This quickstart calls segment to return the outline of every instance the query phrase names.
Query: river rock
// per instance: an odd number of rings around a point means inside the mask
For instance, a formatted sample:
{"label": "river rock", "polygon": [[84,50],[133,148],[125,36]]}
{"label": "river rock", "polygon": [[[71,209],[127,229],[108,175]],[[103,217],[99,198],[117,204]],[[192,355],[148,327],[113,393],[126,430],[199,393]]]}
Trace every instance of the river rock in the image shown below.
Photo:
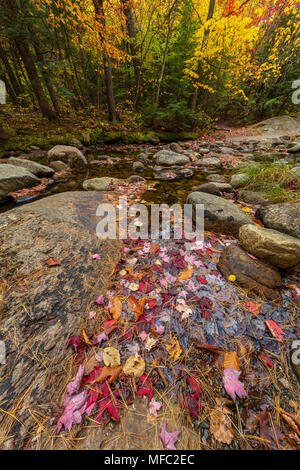
{"label": "river rock", "polygon": [[66,172],[70,170],[70,168],[63,162],[59,161],[55,161],[53,162],[52,162],[48,165],[56,172],[61,172],[65,171]]}
{"label": "river rock", "polygon": [[[80,334],[80,328],[96,298],[107,290],[111,272],[119,260],[121,245],[117,240],[100,241],[96,235],[96,226],[99,220],[96,216],[96,211],[99,204],[104,201],[104,197],[96,193],[68,192],[42,199],[31,204],[14,209],[0,216],[0,239],[1,247],[0,270],[0,279],[5,281],[2,285],[2,307],[0,323],[0,340],[4,340],[6,345],[6,364],[0,367],[0,392],[1,408],[7,412],[1,415],[2,422],[0,432],[2,445],[4,435],[9,435],[13,441],[11,446],[15,449],[24,447],[24,438],[31,434],[37,436],[39,425],[34,417],[47,415],[53,401],[61,402],[67,380],[66,369],[71,363],[70,359],[73,353],[67,346],[70,335]],[[45,262],[49,258],[58,259],[62,265],[50,268]],[[101,260],[92,260],[92,253],[100,253]],[[10,411],[16,417],[11,420]]]}
{"label": "river rock", "polygon": [[211,168],[217,168],[221,169],[222,168],[222,164],[220,160],[216,158],[210,157],[212,158],[204,158],[200,160],[197,161],[197,164],[203,166],[205,166]]}
{"label": "river rock", "polygon": [[298,179],[300,179],[300,166],[297,166],[295,167],[290,170],[293,175],[294,176]]}
{"label": "river rock", "polygon": [[141,162],[138,161],[133,163],[133,170],[137,172],[144,172],[146,169],[145,165]]}
{"label": "river rock", "polygon": [[225,278],[227,278],[231,275],[236,275],[236,282],[248,291],[249,294],[253,293],[269,300],[278,300],[280,297],[279,293],[274,289],[281,287],[283,283],[281,276],[278,270],[259,260],[254,260],[250,258],[246,251],[238,245],[234,244],[231,244],[224,249],[217,266]]}
{"label": "river rock", "polygon": [[291,203],[282,203],[278,204],[274,204],[258,209],[255,215],[258,220],[261,220],[264,226],[292,236],[300,238],[300,208],[298,205]]}
{"label": "river rock", "polygon": [[67,164],[68,164],[70,168],[82,169],[87,167],[87,161],[85,157],[79,149],[72,146],[58,145],[48,151],[48,160],[50,164],[53,161],[62,161]]}
{"label": "river rock", "polygon": [[232,186],[229,184],[225,183],[209,182],[211,183],[206,183],[199,186],[193,188],[194,191],[204,192],[205,193],[220,196],[222,195],[222,192],[229,192],[233,190]]}
{"label": "river rock", "polygon": [[20,158],[10,157],[8,161],[8,163],[15,166],[24,168],[31,172],[34,175],[40,177],[49,177],[53,176],[54,172],[55,171],[51,168],[47,166],[39,164],[30,160],[22,159]]}
{"label": "river rock", "polygon": [[298,143],[294,145],[287,150],[289,154],[290,153],[300,153],[300,143]]}
{"label": "river rock", "polygon": [[249,179],[248,175],[244,173],[240,173],[240,174],[233,175],[231,178],[230,184],[231,184],[233,188],[241,188],[247,186],[249,183]]}
{"label": "river rock", "polygon": [[84,181],[82,186],[84,190],[93,191],[105,191],[109,190],[112,183],[118,183],[122,181],[122,180],[116,178],[110,177],[100,177],[102,178],[97,178],[91,179]]}
{"label": "river rock", "polygon": [[24,168],[15,166],[10,164],[0,164],[0,202],[5,199],[8,194],[15,191],[25,188],[29,188],[39,184],[41,180]]}
{"label": "river rock", "polygon": [[251,223],[251,222],[247,215],[238,207],[225,199],[214,195],[198,192],[193,192],[188,196],[187,201],[188,204],[204,204],[204,214],[205,230],[215,231],[219,233],[232,235],[237,237],[241,226],[247,224]]}
{"label": "river rock", "polygon": [[188,156],[171,151],[166,150],[162,150],[160,151],[154,155],[154,159],[157,165],[167,166],[178,165],[184,165],[190,162],[190,160]]}
{"label": "river rock", "polygon": [[146,182],[146,179],[138,175],[133,175],[126,179],[128,180],[125,180],[131,184],[134,184],[140,182]]}
{"label": "river rock", "polygon": [[300,260],[300,240],[291,236],[280,232],[255,225],[244,225],[239,232],[239,239],[243,248],[257,257],[263,259],[273,265],[285,269],[295,266]]}
{"label": "river rock", "polygon": [[268,199],[267,196],[262,193],[257,192],[253,191],[244,190],[240,191],[239,191],[237,196],[238,200],[239,200],[248,204],[259,205],[264,205],[268,203]]}

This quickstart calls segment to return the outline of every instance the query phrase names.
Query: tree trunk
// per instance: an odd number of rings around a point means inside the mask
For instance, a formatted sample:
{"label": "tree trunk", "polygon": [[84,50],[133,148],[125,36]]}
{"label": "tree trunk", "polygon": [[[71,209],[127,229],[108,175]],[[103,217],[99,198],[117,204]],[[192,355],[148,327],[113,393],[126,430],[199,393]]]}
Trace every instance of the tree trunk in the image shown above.
{"label": "tree trunk", "polygon": [[[199,90],[199,89],[197,85],[194,90],[193,96],[192,98],[191,109],[194,113],[195,112],[197,107]],[[213,18],[216,0],[210,0],[209,9],[207,19],[207,21]],[[202,47],[204,46],[206,42],[209,35],[209,31],[208,29],[204,31],[204,35],[202,43]],[[197,72],[198,78],[199,79],[202,69],[202,65],[200,61],[198,64]]]}
{"label": "tree trunk", "polygon": [[[112,76],[111,60],[106,50],[105,41],[103,35],[101,31],[99,31],[100,40],[102,44],[103,50],[103,57],[104,71],[106,91],[107,105],[108,103],[109,121],[116,121],[117,119],[116,105],[115,103],[114,90]],[[103,6],[104,0],[92,0],[95,8],[95,15],[97,20],[101,26],[104,32],[106,27],[106,23],[104,13],[104,8]]]}
{"label": "tree trunk", "polygon": [[41,67],[42,76],[46,87],[48,91],[54,108],[57,115],[60,115],[60,110],[56,97],[54,89],[52,85],[51,79],[45,63],[43,54],[40,48],[34,32],[30,26],[29,25],[29,29],[32,39],[35,52],[37,61],[40,63]]}
{"label": "tree trunk", "polygon": [[[169,24],[166,43],[164,52],[163,61],[159,77],[159,79],[156,93],[155,102],[158,106],[159,103],[161,87],[162,82],[164,75],[165,70],[166,62],[169,46],[170,41],[176,17],[178,6],[178,0],[175,0],[173,7],[174,10],[173,13],[172,19],[169,19]],[[170,16],[171,14],[171,9],[170,11]]]}
{"label": "tree trunk", "polygon": [[15,95],[17,97],[22,94],[19,84],[12,68],[10,64],[5,51],[0,42],[0,58],[5,68],[8,77],[10,82],[11,88],[12,88]]}
{"label": "tree trunk", "polygon": [[135,77],[136,83],[136,90],[135,107],[138,103],[140,98],[141,86],[141,79],[142,81],[141,72],[141,63],[137,55],[137,37],[135,21],[133,12],[131,7],[129,3],[130,0],[122,0],[123,10],[126,20],[126,26],[129,39],[129,45]]}
{"label": "tree trunk", "polygon": [[[43,89],[40,78],[37,71],[35,64],[26,35],[22,31],[22,33],[14,36],[14,41],[18,50],[25,67],[27,74],[36,97],[39,104],[40,109],[44,117],[46,117],[50,120],[54,120],[56,117],[56,115],[49,103],[46,95]],[[6,7],[7,15],[10,21],[11,25],[18,25],[18,6],[15,0],[6,0],[5,3]]]}
{"label": "tree trunk", "polygon": [[16,45],[18,49],[26,70],[28,76],[32,87],[36,96],[41,111],[44,117],[48,118],[50,120],[56,119],[56,114],[51,107],[45,94],[34,62],[28,43],[23,39],[15,39]]}

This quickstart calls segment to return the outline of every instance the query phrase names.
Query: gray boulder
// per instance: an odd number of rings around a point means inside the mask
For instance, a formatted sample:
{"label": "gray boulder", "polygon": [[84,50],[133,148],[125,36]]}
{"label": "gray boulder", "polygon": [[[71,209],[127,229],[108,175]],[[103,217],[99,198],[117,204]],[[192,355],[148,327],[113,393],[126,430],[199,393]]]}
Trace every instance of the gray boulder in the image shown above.
{"label": "gray boulder", "polygon": [[263,225],[268,228],[296,237],[300,238],[300,208],[298,205],[291,203],[282,203],[278,204],[274,204],[261,208],[257,210],[255,215],[257,219],[262,221]]}
{"label": "gray boulder", "polygon": [[179,154],[178,153],[166,150],[161,150],[163,151],[160,151],[154,155],[154,159],[157,165],[169,166],[176,165],[184,165],[190,162],[190,161],[189,157],[185,155]]}
{"label": "gray boulder", "polygon": [[146,168],[142,162],[138,162],[138,161],[133,163],[133,170],[137,172],[143,172],[147,169]]}
{"label": "gray boulder", "polygon": [[62,161],[67,164],[71,168],[80,169],[88,167],[87,161],[85,157],[80,150],[75,147],[62,145],[57,145],[48,152],[48,159],[49,163],[56,161]]}
{"label": "gray boulder", "polygon": [[8,164],[0,164],[0,201],[3,201],[9,193],[25,188],[29,188],[37,185],[42,181],[34,175],[24,168]]}
{"label": "gray boulder", "polygon": [[39,164],[30,160],[22,159],[20,158],[10,157],[8,161],[9,163],[10,164],[15,166],[24,168],[31,172],[34,175],[40,177],[49,177],[53,176],[54,172],[55,171],[51,168],[47,166]]}
{"label": "gray boulder", "polygon": [[55,162],[51,162],[49,166],[56,172],[69,171],[70,169],[64,162],[58,161],[53,161]]}
{"label": "gray boulder", "polygon": [[111,185],[114,183],[118,183],[122,181],[122,180],[116,178],[110,177],[100,177],[102,178],[97,178],[91,179],[84,181],[82,186],[84,190],[93,191],[105,191],[109,190]]}
{"label": "gray boulder", "polygon": [[251,221],[248,217],[239,207],[223,198],[214,195],[198,192],[192,192],[187,199],[187,203],[195,205],[200,204],[204,204],[204,221],[206,230],[215,231],[219,233],[232,235],[238,237],[239,230],[242,225],[251,223]]}

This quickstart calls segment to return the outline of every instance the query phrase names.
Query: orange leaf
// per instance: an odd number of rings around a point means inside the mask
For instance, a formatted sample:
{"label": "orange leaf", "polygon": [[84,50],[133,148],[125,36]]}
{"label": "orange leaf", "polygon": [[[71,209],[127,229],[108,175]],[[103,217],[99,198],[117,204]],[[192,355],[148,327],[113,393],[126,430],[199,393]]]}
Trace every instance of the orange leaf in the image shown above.
{"label": "orange leaf", "polygon": [[123,368],[122,366],[112,368],[104,366],[100,373],[100,374],[97,379],[96,379],[91,383],[93,384],[98,383],[102,383],[108,379],[109,377],[109,383],[112,383],[116,381],[121,373]]}
{"label": "orange leaf", "polygon": [[191,279],[193,275],[193,268],[190,268],[186,270],[181,272],[177,279],[177,281],[182,281]]}
{"label": "orange leaf", "polygon": [[56,266],[60,266],[61,264],[62,263],[58,260],[52,259],[54,258],[50,258],[44,261],[48,266],[52,267]]}
{"label": "orange leaf", "polygon": [[246,308],[252,313],[255,315],[257,315],[259,314],[261,310],[262,304],[258,304],[251,302],[246,302],[243,304],[245,308]]}
{"label": "orange leaf", "polygon": [[110,311],[114,319],[117,320],[119,319],[122,313],[122,303],[119,297],[114,297],[112,300],[112,307],[111,305]]}
{"label": "orange leaf", "polygon": [[84,340],[86,344],[91,345],[91,343],[84,329],[82,327],[82,335]]}
{"label": "orange leaf", "polygon": [[225,353],[224,362],[224,369],[230,368],[235,370],[240,371],[239,360],[239,359],[236,352],[234,351],[230,352]]}

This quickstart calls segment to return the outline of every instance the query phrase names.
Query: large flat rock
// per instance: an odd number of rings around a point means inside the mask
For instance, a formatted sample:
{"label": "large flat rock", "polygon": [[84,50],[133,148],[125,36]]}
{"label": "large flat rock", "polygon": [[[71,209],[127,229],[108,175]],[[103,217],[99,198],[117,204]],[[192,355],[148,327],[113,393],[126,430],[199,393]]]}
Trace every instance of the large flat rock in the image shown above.
{"label": "large flat rock", "polygon": [[300,206],[292,203],[280,203],[278,204],[273,204],[259,209],[256,213],[256,217],[261,220],[265,227],[299,238],[300,238]]}
{"label": "large flat rock", "polygon": [[[0,367],[0,395],[1,409],[5,411],[0,414],[0,428],[1,442],[9,448],[21,448],[25,446],[24,439],[37,423],[33,416],[47,415],[52,399],[61,398],[63,386],[70,363],[70,353],[66,348],[69,336],[78,333],[81,322],[101,292],[107,289],[111,273],[120,256],[121,244],[117,241],[100,241],[96,235],[96,226],[99,220],[96,216],[97,205],[104,201],[104,195],[93,192],[75,192],[56,195],[10,211],[0,216],[0,340],[5,342],[7,354],[6,363]],[[44,261],[53,258],[62,262],[60,266],[50,268]],[[92,260],[93,253],[101,253],[101,260]],[[6,435],[13,436],[8,444],[4,442]],[[7,414],[12,412],[16,419]]]}
{"label": "large flat rock", "polygon": [[55,173],[53,169],[44,165],[39,164],[30,160],[20,158],[10,157],[8,161],[9,163],[10,164],[15,166],[24,168],[31,172],[34,175],[40,177],[51,177]]}

